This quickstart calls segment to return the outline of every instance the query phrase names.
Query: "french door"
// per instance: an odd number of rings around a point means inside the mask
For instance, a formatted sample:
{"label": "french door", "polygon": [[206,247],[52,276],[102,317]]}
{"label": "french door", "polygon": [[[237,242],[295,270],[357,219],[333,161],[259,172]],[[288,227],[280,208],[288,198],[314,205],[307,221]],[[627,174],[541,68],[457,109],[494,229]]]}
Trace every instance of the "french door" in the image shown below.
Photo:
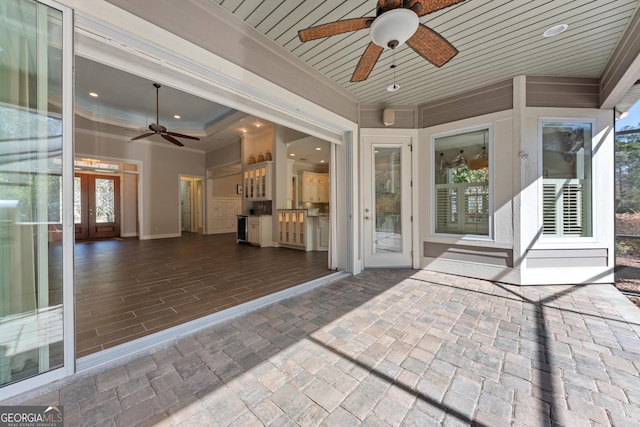
{"label": "french door", "polygon": [[116,237],[120,237],[120,181],[119,176],[111,175],[100,175],[75,173],[74,181],[74,212],[75,234],[76,240]]}
{"label": "french door", "polygon": [[363,205],[364,243],[364,267],[412,267],[412,227],[411,208],[412,204],[411,191],[411,137],[365,137],[364,148],[364,201]]}

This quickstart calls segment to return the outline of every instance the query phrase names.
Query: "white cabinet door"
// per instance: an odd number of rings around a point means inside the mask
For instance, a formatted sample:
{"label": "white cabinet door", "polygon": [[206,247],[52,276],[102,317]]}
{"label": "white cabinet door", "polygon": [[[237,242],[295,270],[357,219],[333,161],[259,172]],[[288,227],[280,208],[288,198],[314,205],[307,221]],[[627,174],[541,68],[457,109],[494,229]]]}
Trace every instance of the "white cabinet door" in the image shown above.
{"label": "white cabinet door", "polygon": [[271,187],[272,165],[272,161],[266,161],[261,163],[247,166],[244,168],[243,175],[243,198],[248,201],[259,200],[271,200]]}
{"label": "white cabinet door", "polygon": [[207,234],[235,233],[237,229],[237,215],[240,214],[241,210],[242,199],[238,198],[213,197],[209,197],[207,202],[208,206],[207,215]]}
{"label": "white cabinet door", "polygon": [[329,217],[323,216],[318,217],[318,223],[316,231],[316,250],[321,251],[327,251],[329,246]]}
{"label": "white cabinet door", "polygon": [[248,225],[248,239],[249,243],[257,245],[260,245],[260,224],[259,220],[257,221],[249,220]]}
{"label": "white cabinet door", "polygon": [[302,172],[302,202],[321,203],[329,203],[329,191],[328,174],[324,173]]}
{"label": "white cabinet door", "polygon": [[269,247],[273,246],[272,237],[272,216],[253,216],[248,218],[248,239],[249,243],[262,247]]}
{"label": "white cabinet door", "polygon": [[278,243],[284,246],[288,246],[296,248],[302,248],[308,251],[312,249],[313,236],[309,234],[314,233],[309,221],[309,217],[306,216],[307,210],[288,210],[278,210]]}

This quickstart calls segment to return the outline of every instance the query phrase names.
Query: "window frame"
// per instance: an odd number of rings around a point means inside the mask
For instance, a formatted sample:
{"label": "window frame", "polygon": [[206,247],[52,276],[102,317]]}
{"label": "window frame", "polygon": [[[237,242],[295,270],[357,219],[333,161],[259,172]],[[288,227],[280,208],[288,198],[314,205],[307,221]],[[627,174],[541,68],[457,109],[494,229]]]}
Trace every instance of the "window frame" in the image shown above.
{"label": "window frame", "polygon": [[[430,161],[430,172],[429,176],[430,180],[430,234],[432,237],[456,239],[457,240],[485,242],[495,242],[495,228],[494,223],[495,213],[494,208],[495,185],[494,181],[495,173],[494,151],[495,147],[494,134],[494,123],[485,123],[483,124],[461,128],[454,130],[430,135],[429,153]],[[487,143],[488,159],[488,209],[487,220],[488,230],[487,234],[455,233],[444,233],[436,232],[437,215],[436,208],[436,200],[437,196],[436,187],[436,174],[440,168],[438,164],[439,158],[436,151],[436,140],[440,138],[466,134],[484,130],[488,131]]]}
{"label": "window frame", "polygon": [[[538,197],[537,202],[537,208],[538,216],[537,227],[539,234],[539,243],[551,246],[563,246],[567,244],[571,245],[578,243],[592,243],[597,242],[598,238],[597,221],[595,222],[597,198],[596,200],[597,193],[596,189],[597,185],[597,164],[596,155],[597,147],[595,146],[596,139],[601,132],[598,126],[598,119],[593,117],[552,117],[546,116],[538,118],[537,134],[538,150],[538,166],[537,174],[538,178],[537,193]],[[577,236],[573,235],[565,236],[552,236],[544,233],[544,161],[543,128],[544,124],[548,125],[575,124],[591,125],[591,142],[590,140],[591,162],[590,190],[589,194],[590,200],[589,206],[590,210],[590,236]]]}

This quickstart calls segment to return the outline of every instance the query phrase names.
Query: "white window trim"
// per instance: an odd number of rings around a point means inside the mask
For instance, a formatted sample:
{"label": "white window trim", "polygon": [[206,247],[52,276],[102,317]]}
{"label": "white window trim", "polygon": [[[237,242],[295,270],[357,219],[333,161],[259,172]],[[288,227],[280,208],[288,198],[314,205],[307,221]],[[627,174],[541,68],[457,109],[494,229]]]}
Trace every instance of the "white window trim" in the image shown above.
{"label": "white window trim", "polygon": [[[537,135],[538,147],[537,198],[537,207],[538,215],[537,228],[540,234],[536,246],[540,246],[548,249],[555,248],[563,248],[567,246],[571,246],[582,245],[586,243],[598,243],[598,237],[597,222],[595,219],[595,207],[598,204],[596,186],[598,165],[594,141],[601,131],[598,126],[598,122],[597,118],[589,117],[553,117],[546,116],[538,118]],[[543,227],[543,183],[544,177],[542,129],[543,123],[558,123],[591,124],[591,190],[591,236],[579,237],[555,237],[545,236],[542,231]]]}
{"label": "white window trim", "polygon": [[[461,128],[451,131],[434,134],[430,136],[429,152],[430,162],[429,166],[430,170],[430,236],[438,238],[449,238],[456,241],[461,240],[469,241],[488,242],[495,243],[494,208],[494,195],[495,187],[494,178],[495,174],[494,163],[494,123],[487,123],[479,125]],[[435,147],[436,139],[443,137],[452,136],[476,131],[488,129],[488,140],[487,144],[489,155],[489,183],[488,188],[489,192],[488,199],[489,204],[488,225],[488,235],[462,234],[436,233],[436,205],[435,174],[438,169],[437,160],[435,153]]]}

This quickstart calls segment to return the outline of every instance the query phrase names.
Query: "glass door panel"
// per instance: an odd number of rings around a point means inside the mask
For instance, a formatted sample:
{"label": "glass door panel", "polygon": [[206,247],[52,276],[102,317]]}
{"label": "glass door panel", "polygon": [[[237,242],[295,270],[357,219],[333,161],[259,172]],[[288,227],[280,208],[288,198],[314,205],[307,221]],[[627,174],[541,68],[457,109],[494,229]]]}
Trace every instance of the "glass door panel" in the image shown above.
{"label": "glass door panel", "polygon": [[377,138],[365,142],[364,151],[364,213],[363,217],[365,248],[365,267],[401,267],[412,266],[411,179],[411,155],[410,146],[411,138]]}
{"label": "glass door panel", "polygon": [[373,253],[397,253],[402,251],[402,206],[401,175],[402,169],[401,156],[401,147],[386,148],[380,147],[374,151],[374,162],[376,169],[376,175],[374,189],[375,210],[373,212],[375,237],[373,243]]}
{"label": "glass door panel", "polygon": [[77,240],[87,239],[120,237],[120,176],[108,176],[78,173],[75,177],[74,186],[74,204],[75,236]]}
{"label": "glass door panel", "polygon": [[[0,5],[0,111],[0,203],[0,387],[48,372],[64,365],[62,247],[63,223],[63,155],[63,39],[63,12],[35,1],[25,0],[3,0]],[[65,103],[64,110],[69,111]]]}

